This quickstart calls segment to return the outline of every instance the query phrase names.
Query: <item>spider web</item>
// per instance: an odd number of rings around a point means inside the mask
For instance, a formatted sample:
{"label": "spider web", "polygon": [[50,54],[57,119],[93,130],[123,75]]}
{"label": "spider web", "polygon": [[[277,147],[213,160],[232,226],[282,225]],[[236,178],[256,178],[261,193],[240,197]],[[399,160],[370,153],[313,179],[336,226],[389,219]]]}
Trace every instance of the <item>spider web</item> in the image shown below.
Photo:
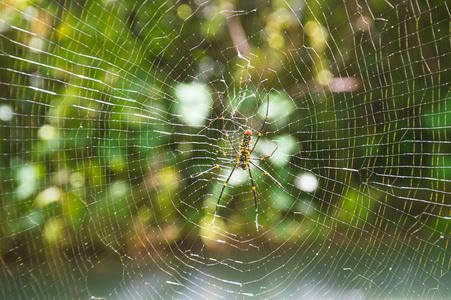
{"label": "spider web", "polygon": [[[344,0],[174,1],[0,1],[0,203],[1,299],[263,299],[270,298],[337,299],[412,298],[443,299],[451,297],[451,155],[450,132],[451,128],[449,4],[445,1],[348,1]],[[273,157],[255,162],[289,191],[285,191],[252,165],[259,211],[259,231],[255,227],[254,199],[247,170],[236,169],[223,193],[215,222],[211,225],[219,194],[234,164],[194,176],[231,159],[222,153],[234,154],[246,129],[252,131],[254,144],[266,113],[266,97],[270,98],[268,118],[252,157]]]}

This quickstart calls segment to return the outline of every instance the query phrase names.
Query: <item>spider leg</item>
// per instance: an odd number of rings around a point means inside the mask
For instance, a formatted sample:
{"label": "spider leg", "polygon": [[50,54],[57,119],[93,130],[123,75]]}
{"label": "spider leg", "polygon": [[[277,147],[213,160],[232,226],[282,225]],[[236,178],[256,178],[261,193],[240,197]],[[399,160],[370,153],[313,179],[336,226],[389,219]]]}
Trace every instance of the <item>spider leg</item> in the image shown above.
{"label": "spider leg", "polygon": [[263,130],[267,120],[269,111],[269,95],[267,92],[267,108],[265,118],[260,129],[258,133],[257,138],[252,149],[250,153],[252,153],[254,150],[259,140],[262,135]]}
{"label": "spider leg", "polygon": [[262,172],[266,175],[274,182],[285,191],[290,194],[290,192],[284,187],[272,176],[266,171],[257,165],[255,164],[251,161],[248,162],[251,164]]}
{"label": "spider leg", "polygon": [[219,165],[215,165],[215,166],[208,169],[200,173],[195,175],[191,175],[191,178],[195,178],[200,176],[215,169],[219,169],[221,167],[231,163],[235,161],[233,160],[229,160],[231,161],[228,161]]}
{"label": "spider leg", "polygon": [[[221,155],[228,157],[235,157],[236,159],[236,155],[232,154],[228,154],[224,152],[222,152]],[[217,149],[216,153],[219,154],[219,152]]]}
{"label": "spider leg", "polygon": [[278,148],[276,147],[273,152],[269,155],[265,157],[257,158],[249,158],[253,160],[258,160],[262,161],[271,157],[272,157],[272,156]]}
{"label": "spider leg", "polygon": [[228,138],[228,140],[234,151],[238,154],[239,154],[239,153],[233,144],[230,137],[228,133],[224,130],[225,133],[227,138]]}
{"label": "spider leg", "polygon": [[251,170],[252,169],[248,168],[251,182],[255,205],[255,216],[256,228],[258,232],[258,207],[256,193],[256,189],[253,178],[252,177]]}
{"label": "spider leg", "polygon": [[214,215],[211,225],[212,227],[215,220],[217,213],[217,212],[219,205],[223,192],[229,181],[234,171],[238,166],[238,163],[236,163],[234,167],[228,177],[222,188],[220,195],[217,202],[215,211]]}

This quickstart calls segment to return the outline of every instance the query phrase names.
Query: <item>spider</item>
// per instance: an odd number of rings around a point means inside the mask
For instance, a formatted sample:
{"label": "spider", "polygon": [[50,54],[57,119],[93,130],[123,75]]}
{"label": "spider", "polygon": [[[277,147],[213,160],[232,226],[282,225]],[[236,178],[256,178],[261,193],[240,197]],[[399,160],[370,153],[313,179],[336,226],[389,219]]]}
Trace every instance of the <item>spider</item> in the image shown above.
{"label": "spider", "polygon": [[[285,188],[271,175],[261,167],[252,162],[252,160],[258,160],[262,161],[271,157],[277,149],[277,146],[271,154],[265,157],[255,158],[251,156],[261,136],[268,117],[269,107],[269,96],[267,93],[267,106],[265,118],[257,134],[257,138],[254,145],[252,147],[252,131],[248,129],[244,131],[242,139],[240,143],[239,150],[236,149],[225,129],[223,129],[228,140],[235,153],[236,154],[231,154],[223,153],[224,156],[235,157],[221,164],[212,167],[192,177],[195,178],[213,170],[233,163],[235,164],[230,173],[227,179],[224,183],[217,202],[213,219],[211,225],[213,226],[217,213],[220,201],[222,197],[224,190],[228,183],[235,169],[240,168],[244,170],[248,170],[255,204],[255,220],[257,232],[259,228],[258,223],[258,206],[257,202],[256,189],[252,175],[251,169],[251,165],[261,171],[280,187],[288,193],[290,192]],[[223,116],[219,117],[224,120]]]}

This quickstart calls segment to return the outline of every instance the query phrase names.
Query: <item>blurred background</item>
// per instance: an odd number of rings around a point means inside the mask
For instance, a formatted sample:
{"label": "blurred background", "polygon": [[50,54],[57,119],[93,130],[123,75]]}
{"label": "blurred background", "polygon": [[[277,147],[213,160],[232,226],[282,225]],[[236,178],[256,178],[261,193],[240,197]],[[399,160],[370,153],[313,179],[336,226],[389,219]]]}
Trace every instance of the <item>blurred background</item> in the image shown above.
{"label": "blurred background", "polygon": [[[448,1],[251,0],[183,1],[57,0],[12,1],[0,0],[0,269],[1,299],[247,299],[286,298],[321,299],[447,299],[451,297],[451,186],[450,9]],[[254,197],[248,171],[236,169],[222,192],[236,161],[236,151],[246,130],[253,132],[252,171],[259,211],[257,231]],[[213,216],[221,193],[221,199],[213,225]]]}

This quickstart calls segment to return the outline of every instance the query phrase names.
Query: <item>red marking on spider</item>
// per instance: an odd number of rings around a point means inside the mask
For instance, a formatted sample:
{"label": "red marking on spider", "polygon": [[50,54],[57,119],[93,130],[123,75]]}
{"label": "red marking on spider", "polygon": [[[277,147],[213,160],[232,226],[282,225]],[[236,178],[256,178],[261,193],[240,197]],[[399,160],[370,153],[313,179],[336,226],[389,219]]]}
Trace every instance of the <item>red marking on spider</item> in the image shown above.
{"label": "red marking on spider", "polygon": [[249,129],[245,131],[244,134],[248,135],[252,135],[251,129],[250,131]]}

